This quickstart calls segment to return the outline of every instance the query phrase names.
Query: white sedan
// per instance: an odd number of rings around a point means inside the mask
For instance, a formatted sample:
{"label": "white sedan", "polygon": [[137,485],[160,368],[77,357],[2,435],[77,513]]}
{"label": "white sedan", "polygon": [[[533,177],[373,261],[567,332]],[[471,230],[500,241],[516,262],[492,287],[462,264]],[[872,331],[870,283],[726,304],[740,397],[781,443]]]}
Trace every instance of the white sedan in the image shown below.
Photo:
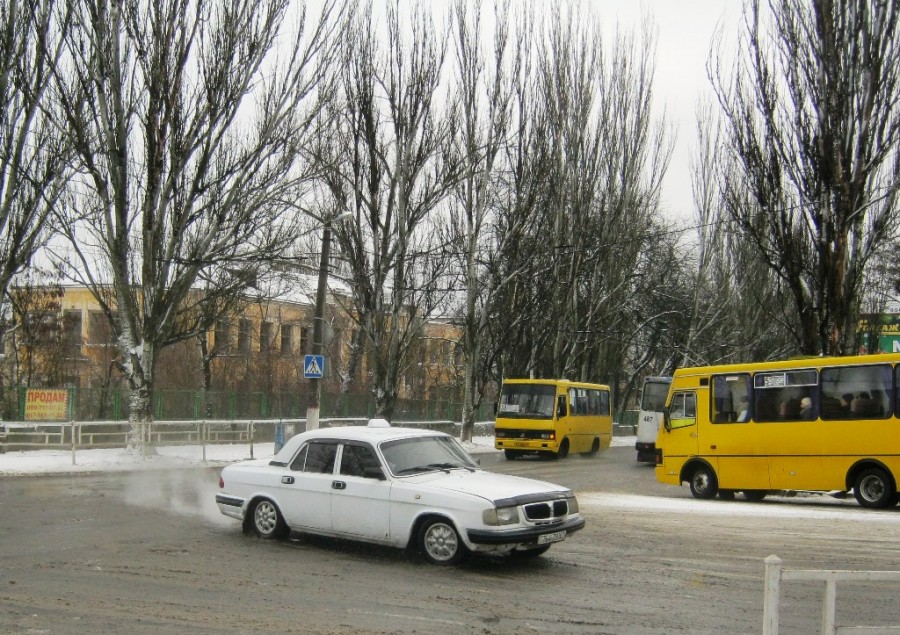
{"label": "white sedan", "polygon": [[244,461],[223,468],[216,501],[222,513],[243,521],[243,528],[265,538],[281,537],[292,531],[359,540],[398,547],[417,547],[428,561],[438,564],[454,564],[473,552],[535,556],[544,553],[552,543],[561,541],[585,526],[572,490],[546,482],[483,471],[452,436],[439,432],[387,427],[338,427],[305,432],[290,439],[273,458]]}

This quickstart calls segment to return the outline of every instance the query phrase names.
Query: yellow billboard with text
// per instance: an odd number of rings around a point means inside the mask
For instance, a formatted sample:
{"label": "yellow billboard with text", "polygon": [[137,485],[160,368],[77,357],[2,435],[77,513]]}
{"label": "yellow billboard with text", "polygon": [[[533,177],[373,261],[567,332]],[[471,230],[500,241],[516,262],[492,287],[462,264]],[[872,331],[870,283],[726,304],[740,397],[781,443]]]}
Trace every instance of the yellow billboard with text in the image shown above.
{"label": "yellow billboard with text", "polygon": [[28,389],[26,394],[25,421],[63,421],[68,419],[68,389]]}

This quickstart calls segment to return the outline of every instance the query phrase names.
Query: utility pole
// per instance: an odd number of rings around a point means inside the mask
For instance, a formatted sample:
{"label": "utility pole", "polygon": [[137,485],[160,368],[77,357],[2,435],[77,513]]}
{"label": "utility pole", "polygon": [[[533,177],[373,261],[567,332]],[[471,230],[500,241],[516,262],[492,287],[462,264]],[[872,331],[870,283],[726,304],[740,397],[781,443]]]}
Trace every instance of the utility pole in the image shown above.
{"label": "utility pole", "polygon": [[[332,223],[350,216],[350,212],[345,212],[323,223],[323,235],[315,302],[312,343],[311,352],[313,356],[322,356],[324,348],[324,335],[325,305],[327,288],[330,253]],[[310,377],[306,422],[306,430],[319,429],[321,393],[321,377]],[[324,375],[325,364],[323,364],[321,370]]]}

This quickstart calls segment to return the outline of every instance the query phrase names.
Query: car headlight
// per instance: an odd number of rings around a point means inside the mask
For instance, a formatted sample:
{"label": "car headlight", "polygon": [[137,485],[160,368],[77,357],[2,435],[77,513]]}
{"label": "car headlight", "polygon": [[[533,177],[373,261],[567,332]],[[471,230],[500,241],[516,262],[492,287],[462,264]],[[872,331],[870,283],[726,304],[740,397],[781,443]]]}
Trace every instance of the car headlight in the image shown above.
{"label": "car headlight", "polygon": [[485,525],[496,526],[519,523],[519,518],[517,507],[502,507],[489,509],[483,512],[483,521]]}
{"label": "car headlight", "polygon": [[570,514],[579,513],[579,508],[577,500],[574,496],[566,498],[568,509],[568,513]]}

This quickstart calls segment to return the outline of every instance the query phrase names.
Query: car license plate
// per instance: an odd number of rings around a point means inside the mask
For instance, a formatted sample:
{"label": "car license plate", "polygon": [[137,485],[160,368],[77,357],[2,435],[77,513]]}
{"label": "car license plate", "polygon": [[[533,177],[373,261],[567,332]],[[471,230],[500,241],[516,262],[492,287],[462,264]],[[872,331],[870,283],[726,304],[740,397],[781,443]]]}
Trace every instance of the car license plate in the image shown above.
{"label": "car license plate", "polygon": [[544,534],[539,536],[537,542],[539,544],[547,544],[562,541],[566,538],[566,531],[553,532],[555,533]]}

